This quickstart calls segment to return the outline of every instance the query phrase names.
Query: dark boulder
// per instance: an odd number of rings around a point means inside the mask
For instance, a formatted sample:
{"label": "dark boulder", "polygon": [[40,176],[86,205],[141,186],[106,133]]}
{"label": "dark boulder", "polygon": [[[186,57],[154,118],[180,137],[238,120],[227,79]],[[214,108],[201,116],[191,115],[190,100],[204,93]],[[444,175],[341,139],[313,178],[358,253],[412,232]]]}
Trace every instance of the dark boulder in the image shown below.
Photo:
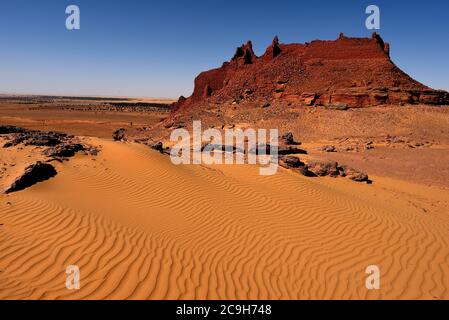
{"label": "dark boulder", "polygon": [[23,174],[16,178],[14,182],[5,190],[5,193],[10,193],[18,191],[23,190],[35,184],[49,179],[56,176],[57,172],[55,168],[51,164],[45,163],[39,161],[31,165],[26,168]]}

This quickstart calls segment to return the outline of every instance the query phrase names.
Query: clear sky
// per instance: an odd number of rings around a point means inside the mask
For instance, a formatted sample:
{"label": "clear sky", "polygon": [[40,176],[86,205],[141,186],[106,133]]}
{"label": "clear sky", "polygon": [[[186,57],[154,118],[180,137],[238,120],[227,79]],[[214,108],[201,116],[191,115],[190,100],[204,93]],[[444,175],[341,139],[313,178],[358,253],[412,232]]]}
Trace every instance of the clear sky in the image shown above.
{"label": "clear sky", "polygon": [[[194,77],[201,71],[220,66],[223,61],[229,60],[238,45],[252,39],[256,54],[262,54],[277,34],[283,43],[310,41],[316,39],[335,39],[341,31],[350,36],[369,36],[373,31],[365,29],[365,8],[372,3],[381,8],[381,34],[385,41],[392,43],[391,56],[397,65],[417,80],[436,88],[449,89],[449,0],[407,1],[371,1],[351,0],[331,1],[269,0],[181,0],[148,1],[80,0],[0,0],[0,93],[17,93],[173,97],[192,94]],[[65,28],[65,7],[71,4],[79,5],[81,13],[81,30],[69,31]]]}

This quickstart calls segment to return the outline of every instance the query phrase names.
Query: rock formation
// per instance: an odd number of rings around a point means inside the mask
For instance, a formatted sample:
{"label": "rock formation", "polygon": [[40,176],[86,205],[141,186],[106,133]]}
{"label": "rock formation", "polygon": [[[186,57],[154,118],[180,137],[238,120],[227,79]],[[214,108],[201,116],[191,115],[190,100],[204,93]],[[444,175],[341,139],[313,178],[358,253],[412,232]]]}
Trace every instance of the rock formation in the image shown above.
{"label": "rock formation", "polygon": [[433,90],[416,81],[398,68],[390,58],[390,45],[384,42],[378,34],[374,33],[371,38],[350,38],[341,34],[336,41],[322,41],[318,40],[303,44],[281,44],[276,36],[261,58],[255,55],[250,41],[237,49],[233,58],[219,68],[203,72],[196,77],[193,95],[188,98],[181,97],[173,107],[174,112],[185,110],[208,103],[222,103],[234,100],[262,101],[285,100],[293,104],[310,106],[321,105],[339,109],[351,107],[364,107],[389,104],[397,105],[408,104],[427,104],[434,105],[449,104],[449,94],[444,91]]}

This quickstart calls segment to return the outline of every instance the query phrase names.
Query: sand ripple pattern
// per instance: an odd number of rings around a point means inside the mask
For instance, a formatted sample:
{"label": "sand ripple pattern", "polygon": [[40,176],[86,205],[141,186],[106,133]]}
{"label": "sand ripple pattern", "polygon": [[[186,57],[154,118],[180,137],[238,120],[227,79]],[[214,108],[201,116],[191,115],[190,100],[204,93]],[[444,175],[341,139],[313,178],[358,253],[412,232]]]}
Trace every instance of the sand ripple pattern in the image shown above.
{"label": "sand ripple pattern", "polygon": [[[0,277],[0,299],[312,299],[416,298],[449,299],[449,220],[447,215],[437,213],[424,215],[417,210],[398,210],[394,204],[380,203],[372,194],[372,186],[345,187],[346,181],[341,188],[325,179],[310,179],[282,170],[275,176],[259,177],[257,167],[245,166],[229,167],[173,166],[167,158],[142,146],[103,142],[104,148],[96,160],[80,158],[60,165],[60,174],[54,179],[19,193],[2,197],[0,205]],[[365,288],[365,268],[372,264],[378,265],[382,271],[381,290],[369,291]],[[72,264],[79,266],[81,273],[81,290],[65,289],[65,268]]]}

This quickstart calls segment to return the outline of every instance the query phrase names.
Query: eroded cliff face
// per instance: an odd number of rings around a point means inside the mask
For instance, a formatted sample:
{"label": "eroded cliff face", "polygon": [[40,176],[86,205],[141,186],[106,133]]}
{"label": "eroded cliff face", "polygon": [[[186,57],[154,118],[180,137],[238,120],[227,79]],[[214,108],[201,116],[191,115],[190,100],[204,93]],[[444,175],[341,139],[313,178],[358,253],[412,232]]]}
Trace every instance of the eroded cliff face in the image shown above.
{"label": "eroded cliff face", "polygon": [[391,47],[375,32],[371,38],[349,38],[342,34],[334,41],[315,41],[303,44],[280,44],[277,36],[261,57],[255,55],[250,41],[236,49],[234,57],[219,68],[203,72],[196,77],[193,95],[188,98],[181,97],[173,107],[174,112],[210,103],[223,103],[231,101],[252,101],[273,100],[286,101],[295,105],[313,105],[359,107],[364,107],[388,104],[431,104],[436,105],[449,104],[449,94],[444,91],[433,90],[416,81],[402,71],[391,61],[389,53]]}

